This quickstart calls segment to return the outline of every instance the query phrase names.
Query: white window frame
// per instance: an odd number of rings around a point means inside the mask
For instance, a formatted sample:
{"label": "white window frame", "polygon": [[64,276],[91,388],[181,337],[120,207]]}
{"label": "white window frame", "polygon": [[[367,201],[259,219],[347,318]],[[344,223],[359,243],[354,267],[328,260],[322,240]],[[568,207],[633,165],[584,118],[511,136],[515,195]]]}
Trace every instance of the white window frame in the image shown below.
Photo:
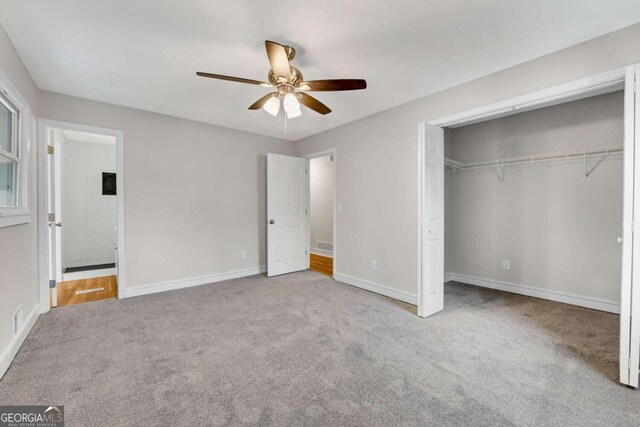
{"label": "white window frame", "polygon": [[31,128],[30,123],[31,114],[29,105],[10,81],[1,69],[0,72],[0,97],[7,101],[11,110],[15,110],[15,117],[16,123],[14,129],[17,130],[17,135],[12,135],[13,141],[12,153],[8,156],[18,162],[16,178],[17,200],[16,207],[0,207],[0,228],[27,223],[31,221],[32,214],[30,209],[28,197],[29,191],[29,184],[30,132]]}

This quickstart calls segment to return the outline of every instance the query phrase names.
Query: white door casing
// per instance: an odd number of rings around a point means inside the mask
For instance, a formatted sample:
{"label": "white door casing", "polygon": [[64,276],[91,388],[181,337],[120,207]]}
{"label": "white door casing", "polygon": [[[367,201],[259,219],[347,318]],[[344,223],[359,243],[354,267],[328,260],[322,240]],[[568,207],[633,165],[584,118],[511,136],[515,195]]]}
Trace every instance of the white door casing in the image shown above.
{"label": "white door casing", "polygon": [[422,317],[426,317],[443,310],[444,280],[444,132],[442,128],[425,123],[421,123],[420,128],[420,149],[422,166],[421,187],[421,284],[418,299],[418,314]]}
{"label": "white door casing", "polygon": [[[114,137],[116,141],[116,171],[118,178],[116,183],[117,189],[117,266],[118,298],[124,298],[126,286],[125,270],[125,227],[124,204],[124,133],[120,130],[46,119],[38,119],[38,187],[45,191],[38,191],[38,245],[39,257],[40,309],[43,313],[50,310],[50,297],[56,298],[56,294],[49,287],[50,281],[62,275],[60,227],[53,226],[48,219],[49,213],[57,213],[56,223],[62,222],[59,197],[61,180],[59,174],[57,181],[55,177],[60,171],[61,151],[63,147],[56,133],[67,130],[90,133]],[[54,155],[47,154],[49,145],[54,146]],[[57,306],[54,298],[52,306]],[[58,207],[56,211],[56,200]]]}
{"label": "white door casing", "polygon": [[624,133],[624,184],[623,241],[620,325],[620,382],[637,388],[639,380],[640,348],[640,236],[636,233],[640,219],[640,173],[634,170],[640,163],[640,150],[635,149],[636,144],[640,141],[640,98],[637,92],[638,84],[640,80],[640,65],[635,65],[627,68],[625,80]]}
{"label": "white door casing", "polygon": [[48,129],[47,140],[47,146],[50,147],[47,151],[48,178],[47,183],[48,211],[51,219],[48,221],[49,231],[50,253],[49,262],[49,280],[55,282],[55,286],[50,288],[51,306],[56,308],[57,304],[57,294],[58,284],[62,282],[62,234],[61,183],[61,171],[62,145],[60,142],[60,135],[61,131],[58,129]]}
{"label": "white door casing", "polygon": [[620,324],[619,358],[620,366],[619,372],[620,376],[620,383],[629,384],[630,323],[633,249],[633,229],[632,231],[634,205],[633,201],[634,195],[634,126],[635,98],[633,90],[635,82],[635,72],[634,67],[628,67],[625,79],[624,112],[624,157],[623,162],[624,166],[623,185],[623,220],[622,253]]}
{"label": "white door casing", "polygon": [[55,150],[60,148],[58,143],[56,147],[57,134],[60,130],[52,129],[47,129],[47,171],[48,175],[47,184],[47,201],[49,217],[48,225],[49,241],[49,282],[56,285],[50,288],[50,299],[52,308],[57,306],[57,285],[61,280],[61,236],[58,224],[61,224],[59,216],[60,199],[56,197],[56,177],[60,172],[59,156],[55,156]]}
{"label": "white door casing", "polygon": [[337,264],[337,199],[337,166],[336,147],[317,152],[311,153],[304,156],[307,162],[306,167],[307,172],[306,177],[306,192],[307,198],[306,202],[307,222],[307,257],[309,263],[307,267],[308,269],[310,265],[311,241],[311,225],[310,218],[312,214],[311,207],[311,174],[310,161],[315,158],[327,156],[333,156],[334,168],[334,187],[332,188],[333,196],[332,219],[333,248],[332,252],[334,271]]}
{"label": "white door casing", "polygon": [[267,273],[268,277],[308,269],[307,238],[307,215],[306,211],[307,195],[307,159],[269,153],[267,157]]}

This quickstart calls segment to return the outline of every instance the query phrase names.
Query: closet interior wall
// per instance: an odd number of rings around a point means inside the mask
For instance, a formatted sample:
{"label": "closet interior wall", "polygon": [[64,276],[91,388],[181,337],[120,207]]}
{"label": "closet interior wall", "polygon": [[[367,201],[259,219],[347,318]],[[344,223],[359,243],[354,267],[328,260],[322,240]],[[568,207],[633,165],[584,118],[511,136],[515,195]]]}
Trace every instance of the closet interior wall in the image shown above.
{"label": "closet interior wall", "polygon": [[[469,169],[445,172],[445,273],[498,283],[504,283],[620,305],[621,246],[616,239],[622,235],[623,177],[622,157],[618,155],[601,162],[585,181],[585,167],[582,161],[523,164],[502,168]],[[623,145],[623,91],[605,94],[457,128],[445,129],[445,157],[464,163],[536,154],[542,154]],[[589,159],[588,170],[597,164],[598,159]]]}

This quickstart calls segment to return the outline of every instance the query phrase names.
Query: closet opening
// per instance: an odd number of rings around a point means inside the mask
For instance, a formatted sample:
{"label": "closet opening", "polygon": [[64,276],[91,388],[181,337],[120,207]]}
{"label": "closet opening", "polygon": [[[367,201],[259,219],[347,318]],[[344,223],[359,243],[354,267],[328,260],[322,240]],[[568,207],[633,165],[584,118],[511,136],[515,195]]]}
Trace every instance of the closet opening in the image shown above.
{"label": "closet opening", "polygon": [[493,288],[619,314],[622,252],[624,99],[622,87],[615,86],[607,93],[590,94],[584,98],[476,123],[444,128],[445,174],[445,192],[444,273],[452,281]]}
{"label": "closet opening", "polygon": [[483,320],[511,325],[505,334],[519,334],[550,343],[549,354],[561,355],[617,380],[619,351],[622,259],[624,158],[624,83],[524,111],[515,110],[493,117],[444,128],[444,310],[483,306],[490,315]]}
{"label": "closet opening", "polygon": [[[577,374],[580,368],[591,369],[614,380],[617,370],[619,383],[638,388],[640,376],[640,275],[633,271],[640,267],[640,243],[635,232],[640,221],[640,148],[640,99],[637,95],[640,63],[511,98],[419,124],[418,316],[429,317],[443,310],[468,310],[470,327],[477,328],[484,322],[497,322],[504,327],[504,336],[478,340],[483,344],[506,338],[504,349],[512,349],[514,340],[541,339],[550,352],[545,357],[563,357]],[[537,356],[521,353],[517,359]]]}
{"label": "closet opening", "polygon": [[309,197],[308,210],[309,232],[309,266],[310,270],[332,277],[334,272],[335,258],[334,242],[335,228],[334,224],[335,216],[336,163],[335,150],[330,150],[325,152],[308,155]]}

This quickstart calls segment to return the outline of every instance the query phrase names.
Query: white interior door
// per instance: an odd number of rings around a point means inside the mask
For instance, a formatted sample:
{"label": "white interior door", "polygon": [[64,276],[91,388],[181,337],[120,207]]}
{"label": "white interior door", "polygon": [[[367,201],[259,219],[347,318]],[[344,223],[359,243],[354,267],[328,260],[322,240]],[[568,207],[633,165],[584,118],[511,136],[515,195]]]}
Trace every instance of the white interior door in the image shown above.
{"label": "white interior door", "polygon": [[308,269],[306,207],[307,193],[307,160],[300,158],[280,155],[269,153],[267,157],[267,237],[268,241],[267,266],[267,273],[268,277]]}
{"label": "white interior door", "polygon": [[637,93],[640,73],[640,66],[636,65],[628,68],[626,73],[625,86],[624,124],[625,128],[624,141],[624,197],[623,220],[623,242],[620,324],[620,382],[638,388],[640,357],[640,237],[637,232],[640,216],[640,172],[635,172],[635,166],[640,165],[640,150],[635,149],[636,144],[640,141],[640,98]]}
{"label": "white interior door", "polygon": [[421,193],[422,193],[421,220],[421,285],[418,297],[419,301],[418,312],[419,316],[426,317],[443,310],[444,278],[444,132],[441,128],[424,123],[420,125],[422,162]]}

